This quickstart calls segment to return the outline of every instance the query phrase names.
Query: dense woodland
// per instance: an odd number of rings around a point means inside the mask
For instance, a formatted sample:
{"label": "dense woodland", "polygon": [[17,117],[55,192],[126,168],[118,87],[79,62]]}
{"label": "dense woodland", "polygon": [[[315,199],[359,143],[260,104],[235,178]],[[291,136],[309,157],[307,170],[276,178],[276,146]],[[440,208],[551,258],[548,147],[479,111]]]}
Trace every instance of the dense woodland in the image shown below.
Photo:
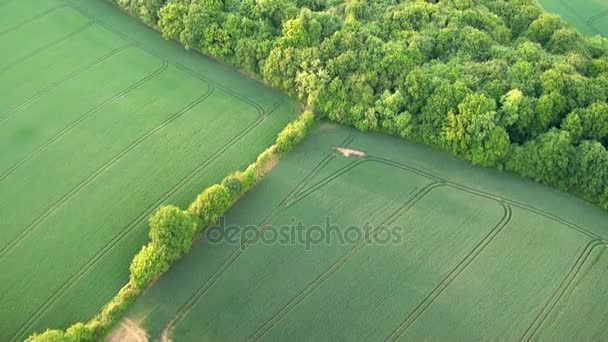
{"label": "dense woodland", "polygon": [[478,165],[504,169],[577,194],[604,207],[608,208],[608,65],[608,40],[598,37],[584,37],[558,17],[543,11],[534,0],[410,0],[116,0],[118,4],[160,30],[166,38],[178,40],[185,46],[219,58],[261,78],[295,98],[322,117],[366,131],[379,131],[436,147]]}

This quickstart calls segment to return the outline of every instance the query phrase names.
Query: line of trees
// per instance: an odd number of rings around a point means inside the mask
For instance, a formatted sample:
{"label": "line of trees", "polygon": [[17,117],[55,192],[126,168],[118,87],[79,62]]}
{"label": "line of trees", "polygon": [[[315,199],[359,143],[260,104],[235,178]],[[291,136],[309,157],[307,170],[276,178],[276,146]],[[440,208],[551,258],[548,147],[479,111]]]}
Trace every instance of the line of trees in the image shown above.
{"label": "line of trees", "polygon": [[543,11],[534,0],[415,0],[402,2],[386,0],[115,0],[122,6],[160,30],[165,38],[179,40],[183,45],[229,62],[245,71],[257,74],[271,85],[281,89],[313,110],[317,116],[356,127],[361,130],[379,131],[436,147],[478,165],[503,169],[573,192],[608,209],[608,107],[608,41],[602,37],[585,38],[556,16]]}
{"label": "line of trees", "polygon": [[98,314],[86,323],[80,322],[74,324],[65,330],[49,329],[40,334],[34,334],[27,339],[28,342],[80,342],[101,340],[108,331],[124,314],[129,306],[151,282],[169,269],[172,263],[189,251],[195,236],[217,222],[226,211],[268,173],[278,160],[295,147],[313,129],[315,118],[312,112],[306,111],[279,133],[275,143],[258,156],[255,162],[243,171],[238,171],[226,177],[220,183],[212,185],[199,194],[185,211],[171,204],[160,207],[149,219],[149,241],[133,258],[130,267],[130,280],[102,309]]}

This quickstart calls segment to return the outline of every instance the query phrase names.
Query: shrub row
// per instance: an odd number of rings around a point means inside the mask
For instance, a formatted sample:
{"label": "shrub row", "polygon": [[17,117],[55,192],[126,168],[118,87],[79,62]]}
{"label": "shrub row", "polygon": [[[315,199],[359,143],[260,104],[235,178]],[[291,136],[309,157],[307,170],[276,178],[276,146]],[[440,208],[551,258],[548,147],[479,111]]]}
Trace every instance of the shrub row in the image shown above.
{"label": "shrub row", "polygon": [[103,307],[102,311],[86,323],[79,322],[64,330],[49,329],[43,333],[30,336],[27,341],[32,342],[62,342],[91,341],[101,339],[121,317],[138,295],[158,277],[169,269],[172,263],[190,250],[194,237],[214,223],[242,196],[267,174],[278,159],[288,152],[308,134],[314,125],[314,115],[310,112],[305,112],[297,119],[288,125],[279,133],[275,143],[258,156],[257,160],[242,171],[238,171],[226,177],[222,181],[207,188],[184,210],[172,205],[161,206],[149,219],[149,242],[134,257],[130,265],[130,280],[110,302]]}

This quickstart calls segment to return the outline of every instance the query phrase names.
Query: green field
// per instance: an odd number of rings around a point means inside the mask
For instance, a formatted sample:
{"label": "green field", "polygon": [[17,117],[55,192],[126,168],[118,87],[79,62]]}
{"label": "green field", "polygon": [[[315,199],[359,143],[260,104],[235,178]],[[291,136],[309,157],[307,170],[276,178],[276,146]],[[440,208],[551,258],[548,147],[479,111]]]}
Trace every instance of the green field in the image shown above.
{"label": "green field", "polygon": [[[153,339],[170,338],[176,341],[301,340],[526,340],[593,340],[608,334],[606,320],[608,299],[602,286],[608,275],[607,213],[572,196],[526,180],[492,170],[478,168],[430,149],[381,135],[360,133],[346,128],[324,124],[286,157],[254,190],[229,211],[224,224],[209,231],[184,258],[138,299],[113,336],[138,332]],[[322,236],[331,240],[273,239],[277,227],[289,226],[301,221],[305,227],[322,226]],[[340,240],[352,226],[360,227],[369,222],[369,233]],[[400,228],[402,239],[386,241],[387,231],[381,227]],[[335,149],[340,146],[365,153],[346,157]],[[217,239],[218,232],[244,239]],[[330,217],[333,228],[323,224]]]}
{"label": "green field", "polygon": [[608,36],[608,3],[604,0],[539,0],[539,2],[547,11],[557,13],[580,31],[586,34]]}
{"label": "green field", "polygon": [[2,88],[0,100],[0,341],[20,340],[33,332],[52,327],[64,327],[76,321],[88,319],[128,280],[128,266],[132,257],[147,240],[146,218],[162,203],[185,205],[201,190],[233,171],[247,165],[274,140],[278,131],[298,113],[299,107],[286,97],[218,63],[186,51],[175,43],[162,40],[158,34],[123,14],[110,3],[102,0],[76,1],[48,0],[2,0],[0,4],[0,84]]}

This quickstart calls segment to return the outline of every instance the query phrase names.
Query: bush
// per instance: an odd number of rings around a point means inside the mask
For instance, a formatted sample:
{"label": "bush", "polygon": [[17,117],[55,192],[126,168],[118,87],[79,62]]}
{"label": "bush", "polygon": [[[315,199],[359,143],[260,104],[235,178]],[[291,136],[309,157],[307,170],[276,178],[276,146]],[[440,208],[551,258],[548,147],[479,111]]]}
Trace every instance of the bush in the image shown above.
{"label": "bush", "polygon": [[314,116],[312,112],[306,111],[295,121],[287,125],[279,134],[275,143],[277,152],[282,155],[289,151],[307,135],[312,127],[314,120]]}
{"label": "bush", "polygon": [[35,334],[29,337],[26,341],[29,342],[74,342],[69,339],[65,332],[61,330],[51,329],[47,329],[44,333],[40,334]]}
{"label": "bush", "polygon": [[248,192],[251,188],[258,180],[256,168],[256,163],[249,165],[247,169],[243,172],[239,172],[238,176],[241,181],[242,186],[243,188],[243,192]]}
{"label": "bush", "polygon": [[221,185],[227,189],[232,199],[233,198],[237,198],[241,195],[243,188],[243,186],[241,180],[239,179],[237,174],[232,174],[227,177],[222,181]]}
{"label": "bush", "polygon": [[164,254],[168,261],[171,262],[190,249],[192,239],[196,230],[197,223],[193,217],[186,212],[174,206],[169,205],[159,208],[155,214],[150,217],[149,222],[150,229],[149,233],[150,241],[157,246],[161,247]]}
{"label": "bush", "polygon": [[153,243],[150,243],[145,246],[136,254],[131,263],[130,268],[130,284],[139,289],[142,289],[149,284],[149,282],[161,273],[165,272],[169,267],[170,262],[165,249],[164,248]]}
{"label": "bush", "polygon": [[79,322],[69,327],[66,331],[66,335],[70,340],[75,341],[89,341],[93,340],[95,335],[95,331],[88,326],[81,322]]}
{"label": "bush", "polygon": [[199,227],[205,227],[218,221],[220,217],[233,201],[229,191],[224,186],[217,184],[215,184],[199,194],[193,203],[189,206],[188,211],[190,214],[199,218]]}

